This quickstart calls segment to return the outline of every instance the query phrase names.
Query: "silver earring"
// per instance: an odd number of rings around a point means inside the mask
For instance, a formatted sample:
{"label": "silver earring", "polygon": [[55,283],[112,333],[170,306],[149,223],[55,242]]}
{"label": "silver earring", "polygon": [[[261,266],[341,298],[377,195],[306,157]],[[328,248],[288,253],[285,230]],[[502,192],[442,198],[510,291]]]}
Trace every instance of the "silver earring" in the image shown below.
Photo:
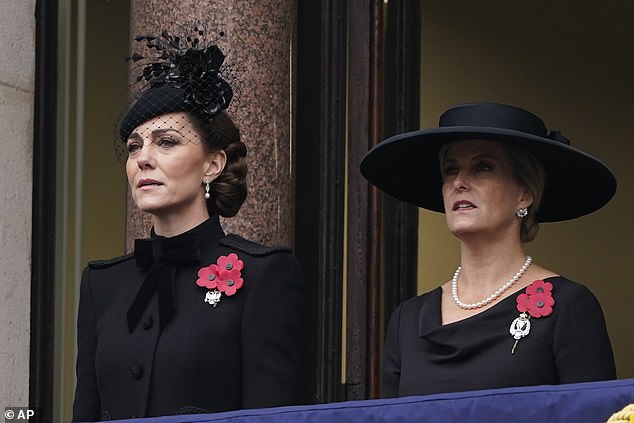
{"label": "silver earring", "polygon": [[527,216],[528,212],[527,208],[523,208],[516,210],[515,213],[517,217],[522,218]]}
{"label": "silver earring", "polygon": [[204,195],[206,200],[208,200],[211,198],[210,189],[210,185],[211,181],[207,180],[204,181],[205,187],[205,193]]}

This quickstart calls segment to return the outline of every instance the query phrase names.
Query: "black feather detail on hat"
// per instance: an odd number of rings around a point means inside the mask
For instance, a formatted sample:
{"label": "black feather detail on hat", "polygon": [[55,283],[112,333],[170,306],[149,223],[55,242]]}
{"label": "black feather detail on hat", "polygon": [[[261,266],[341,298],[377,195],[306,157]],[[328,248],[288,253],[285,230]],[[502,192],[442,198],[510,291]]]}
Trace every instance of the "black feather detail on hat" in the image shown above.
{"label": "black feather detail on hat", "polygon": [[[152,57],[148,58],[136,52],[127,59],[136,62],[143,59],[151,60],[142,68],[141,74],[137,78],[137,82],[146,81],[149,85],[130,109],[120,123],[119,134],[122,141],[126,141],[133,130],[142,123],[161,114],[182,111],[194,113],[204,119],[210,119],[219,112],[227,108],[233,96],[233,91],[220,72],[225,56],[216,45],[201,47],[199,38],[173,36],[163,31],[160,37],[152,35],[139,35],[134,39],[138,42],[146,42],[146,46]],[[202,31],[197,31],[197,35],[202,35]]]}

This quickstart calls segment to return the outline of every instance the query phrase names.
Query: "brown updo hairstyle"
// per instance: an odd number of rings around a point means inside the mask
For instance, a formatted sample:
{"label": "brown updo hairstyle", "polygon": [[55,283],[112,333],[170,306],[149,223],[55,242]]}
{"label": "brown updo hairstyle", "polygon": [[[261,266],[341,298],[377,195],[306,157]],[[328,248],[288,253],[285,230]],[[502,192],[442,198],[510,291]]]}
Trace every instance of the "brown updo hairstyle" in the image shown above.
{"label": "brown updo hairstyle", "polygon": [[225,217],[231,217],[237,214],[247,195],[247,186],[246,182],[247,168],[246,155],[248,150],[241,139],[239,130],[230,117],[225,111],[220,111],[210,119],[197,113],[187,113],[202,139],[208,152],[225,151],[227,158],[226,164],[221,174],[209,184],[211,197],[207,202],[207,206],[210,216],[217,215]]}

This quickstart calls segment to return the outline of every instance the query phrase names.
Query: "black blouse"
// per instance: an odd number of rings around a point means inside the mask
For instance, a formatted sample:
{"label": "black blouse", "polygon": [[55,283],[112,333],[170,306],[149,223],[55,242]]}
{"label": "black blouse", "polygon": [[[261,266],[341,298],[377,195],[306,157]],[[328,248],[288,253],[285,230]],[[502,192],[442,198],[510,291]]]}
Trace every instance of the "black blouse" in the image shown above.
{"label": "black blouse", "polygon": [[545,278],[553,285],[552,295],[555,300],[552,315],[531,319],[530,333],[519,341],[513,354],[511,353],[515,340],[509,331],[512,321],[519,316],[516,299],[523,289],[504,299],[492,307],[466,319],[443,325],[441,318],[441,287],[423,295],[409,299],[400,305],[392,315],[387,329],[381,394],[385,397],[416,395],[518,386],[572,383],[616,378],[614,359],[601,307],[593,294],[584,286],[562,277]]}

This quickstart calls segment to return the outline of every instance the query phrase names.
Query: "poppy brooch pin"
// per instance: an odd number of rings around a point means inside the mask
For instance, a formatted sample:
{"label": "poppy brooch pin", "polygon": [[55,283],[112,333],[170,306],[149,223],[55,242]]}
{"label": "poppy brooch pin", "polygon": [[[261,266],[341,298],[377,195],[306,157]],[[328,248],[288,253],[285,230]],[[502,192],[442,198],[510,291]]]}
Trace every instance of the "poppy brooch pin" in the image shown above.
{"label": "poppy brooch pin", "polygon": [[244,284],[241,274],[244,264],[234,252],[228,255],[219,257],[216,264],[201,268],[198,273],[197,285],[208,289],[204,298],[204,302],[216,307],[220,300],[223,294],[227,296],[233,296]]}
{"label": "poppy brooch pin", "polygon": [[552,295],[553,286],[550,282],[546,282],[542,280],[535,280],[532,284],[526,287],[525,292],[519,295],[516,300],[517,304],[517,310],[521,313],[518,317],[514,319],[510,327],[509,331],[515,340],[511,353],[513,355],[520,339],[528,335],[531,328],[531,317],[536,318],[545,317],[552,314],[555,301]]}

